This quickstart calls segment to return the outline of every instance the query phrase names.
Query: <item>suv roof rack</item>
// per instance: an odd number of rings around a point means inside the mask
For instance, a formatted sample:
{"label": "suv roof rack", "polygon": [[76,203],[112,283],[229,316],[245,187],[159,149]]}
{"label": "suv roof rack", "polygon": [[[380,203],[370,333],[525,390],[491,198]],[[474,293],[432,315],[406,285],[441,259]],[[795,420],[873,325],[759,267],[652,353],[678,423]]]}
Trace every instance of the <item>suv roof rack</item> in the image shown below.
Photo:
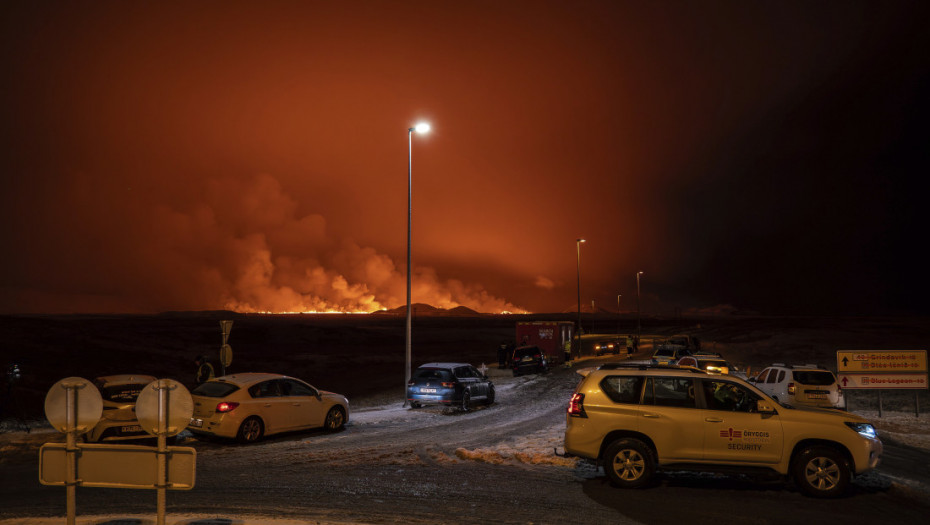
{"label": "suv roof rack", "polygon": [[666,370],[687,371],[691,373],[706,374],[706,371],[691,367],[682,367],[675,365],[670,365],[646,363],[619,363],[607,363],[598,367],[598,370],[614,370],[625,369],[648,370]]}

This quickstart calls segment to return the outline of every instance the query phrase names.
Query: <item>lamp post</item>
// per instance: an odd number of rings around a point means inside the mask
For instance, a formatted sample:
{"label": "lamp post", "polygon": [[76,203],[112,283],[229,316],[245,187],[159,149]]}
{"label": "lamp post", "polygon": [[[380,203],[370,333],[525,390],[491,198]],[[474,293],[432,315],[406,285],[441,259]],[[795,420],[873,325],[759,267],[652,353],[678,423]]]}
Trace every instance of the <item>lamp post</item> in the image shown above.
{"label": "lamp post", "polygon": [[621,294],[617,294],[618,314],[618,318],[617,331],[618,335],[620,334],[621,324],[622,315],[621,308],[620,299],[621,301]]}
{"label": "lamp post", "polygon": [[641,271],[636,272],[637,290],[637,339],[641,338],[641,324],[640,301],[640,276],[644,273]]}
{"label": "lamp post", "polygon": [[578,343],[576,351],[576,355],[580,355],[580,341],[582,328],[580,295],[580,244],[586,242],[586,239],[581,238],[576,239],[577,263],[577,298],[578,318],[577,337]]}
{"label": "lamp post", "polygon": [[430,125],[426,123],[419,123],[414,127],[408,129],[408,200],[407,245],[406,263],[407,267],[406,282],[406,334],[405,338],[406,358],[405,380],[404,387],[404,402],[403,407],[407,406],[406,390],[411,377],[411,264],[411,247],[412,225],[412,135],[414,131],[421,133],[427,133],[430,129]]}

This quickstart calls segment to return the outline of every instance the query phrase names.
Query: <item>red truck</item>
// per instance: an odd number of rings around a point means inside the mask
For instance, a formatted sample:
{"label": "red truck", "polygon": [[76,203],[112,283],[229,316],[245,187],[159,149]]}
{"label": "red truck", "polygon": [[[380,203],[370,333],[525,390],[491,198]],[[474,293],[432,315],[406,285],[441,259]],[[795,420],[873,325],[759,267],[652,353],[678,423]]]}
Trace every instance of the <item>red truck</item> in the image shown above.
{"label": "red truck", "polygon": [[518,347],[532,345],[538,346],[546,354],[546,358],[551,366],[565,361],[565,352],[566,342],[570,343],[574,334],[574,323],[570,321],[534,321],[530,322],[516,322],[516,343]]}

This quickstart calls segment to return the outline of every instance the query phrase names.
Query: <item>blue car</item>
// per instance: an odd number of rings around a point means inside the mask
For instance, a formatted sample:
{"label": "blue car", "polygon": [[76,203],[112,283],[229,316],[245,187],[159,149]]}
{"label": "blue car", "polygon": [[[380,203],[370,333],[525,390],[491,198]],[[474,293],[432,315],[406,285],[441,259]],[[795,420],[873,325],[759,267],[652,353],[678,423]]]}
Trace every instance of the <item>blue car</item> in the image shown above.
{"label": "blue car", "polygon": [[488,377],[468,363],[427,363],[416,369],[413,373],[407,387],[407,400],[413,409],[426,405],[440,405],[455,406],[466,412],[474,401],[482,401],[488,405],[493,404],[495,397],[494,386]]}

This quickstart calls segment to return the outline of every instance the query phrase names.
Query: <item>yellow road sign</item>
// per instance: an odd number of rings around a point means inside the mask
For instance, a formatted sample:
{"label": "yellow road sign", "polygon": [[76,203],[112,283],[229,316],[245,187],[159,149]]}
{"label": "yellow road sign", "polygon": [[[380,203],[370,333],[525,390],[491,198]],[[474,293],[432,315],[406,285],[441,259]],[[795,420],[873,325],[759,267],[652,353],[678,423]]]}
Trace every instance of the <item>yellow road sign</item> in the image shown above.
{"label": "yellow road sign", "polygon": [[[86,487],[157,489],[158,459],[157,448],[135,445],[82,444],[78,446],[76,468],[77,485]],[[196,450],[190,447],[167,447],[167,490],[188,490],[193,488],[195,482]],[[62,486],[66,485],[67,462],[66,443],[46,443],[40,449],[39,478],[42,485],[58,485]]]}
{"label": "yellow road sign", "polygon": [[837,382],[845,389],[879,389],[884,390],[907,389],[928,389],[928,373],[857,373],[847,374],[839,373],[837,377]]}
{"label": "yellow road sign", "polygon": [[862,373],[866,372],[903,373],[928,372],[926,350],[839,350],[837,354],[837,373]]}

